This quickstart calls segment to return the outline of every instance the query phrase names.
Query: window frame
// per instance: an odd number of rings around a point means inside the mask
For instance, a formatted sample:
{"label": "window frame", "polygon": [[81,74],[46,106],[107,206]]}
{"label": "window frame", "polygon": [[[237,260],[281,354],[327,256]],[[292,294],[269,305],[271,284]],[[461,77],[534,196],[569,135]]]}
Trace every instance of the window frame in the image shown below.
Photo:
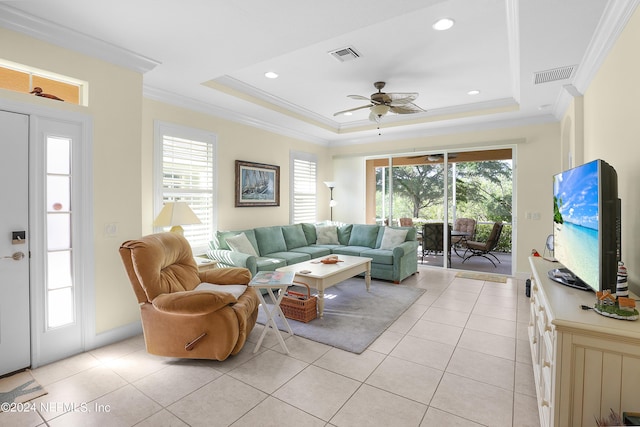
{"label": "window frame", "polygon": [[[314,207],[315,214],[312,223],[317,222],[318,214],[318,159],[317,155],[310,153],[291,150],[290,153],[290,223],[295,223],[296,213],[296,206],[295,199],[297,194],[295,191],[296,178],[295,165],[296,160],[303,161],[315,164],[315,174],[314,181],[315,183],[313,196],[315,200]],[[312,194],[310,193],[300,193],[303,194]],[[300,222],[308,222],[306,221],[297,221]]]}
{"label": "window frame", "polygon": [[[175,124],[156,120],[154,123],[154,166],[153,185],[154,189],[153,200],[153,215],[152,222],[162,210],[165,190],[163,184],[163,160],[164,140],[165,136],[206,143],[211,144],[212,156],[211,165],[212,179],[212,183],[210,191],[211,199],[211,210],[208,215],[211,219],[210,228],[210,234],[204,243],[200,245],[195,245],[190,241],[194,256],[205,254],[208,249],[208,242],[212,239],[217,227],[217,170],[217,135],[212,132],[199,129],[182,126]],[[164,231],[164,227],[154,227],[154,232],[160,232]],[[204,194],[201,190],[192,194]],[[207,219],[200,218],[204,223]]]}

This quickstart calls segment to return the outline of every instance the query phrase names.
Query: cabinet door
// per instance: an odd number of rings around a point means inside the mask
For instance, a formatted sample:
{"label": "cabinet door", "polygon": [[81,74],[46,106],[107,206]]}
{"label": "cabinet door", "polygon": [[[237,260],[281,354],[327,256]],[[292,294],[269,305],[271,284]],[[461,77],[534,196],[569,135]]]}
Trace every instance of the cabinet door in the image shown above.
{"label": "cabinet door", "polygon": [[640,393],[640,349],[637,345],[629,344],[596,336],[564,333],[563,339],[562,360],[563,371],[561,388],[562,398],[570,399],[573,408],[559,421],[572,426],[593,425],[596,418],[608,416],[612,410],[620,414],[625,411],[639,411],[638,397]]}

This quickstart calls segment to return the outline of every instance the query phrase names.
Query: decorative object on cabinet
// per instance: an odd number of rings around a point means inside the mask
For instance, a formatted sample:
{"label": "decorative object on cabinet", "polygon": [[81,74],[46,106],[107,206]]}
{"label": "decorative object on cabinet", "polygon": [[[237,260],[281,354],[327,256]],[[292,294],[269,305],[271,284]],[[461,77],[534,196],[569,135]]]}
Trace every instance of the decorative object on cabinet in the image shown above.
{"label": "decorative object on cabinet", "polygon": [[235,207],[280,206],[280,166],[236,160],[235,183]]}
{"label": "decorative object on cabinet", "polygon": [[611,294],[609,290],[605,290],[596,292],[596,302],[594,306],[594,311],[601,315],[617,319],[626,320],[636,320],[639,318],[639,314],[635,307],[636,306],[634,298],[620,297],[617,298]]}

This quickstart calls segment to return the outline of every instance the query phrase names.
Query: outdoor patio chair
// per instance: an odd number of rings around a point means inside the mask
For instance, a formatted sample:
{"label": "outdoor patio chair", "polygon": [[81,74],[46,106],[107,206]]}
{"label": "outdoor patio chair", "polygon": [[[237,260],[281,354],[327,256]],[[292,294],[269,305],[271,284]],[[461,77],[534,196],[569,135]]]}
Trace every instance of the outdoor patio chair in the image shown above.
{"label": "outdoor patio chair", "polygon": [[[497,246],[502,232],[503,226],[502,222],[494,223],[492,230],[486,242],[468,241],[465,243],[467,248],[463,256],[464,256],[463,263],[474,256],[479,256],[488,259],[496,268],[497,266],[493,260],[488,256],[490,256],[500,263],[500,260],[495,255],[491,253]],[[466,254],[470,252],[470,255]]]}
{"label": "outdoor patio chair", "polygon": [[[445,250],[444,246],[443,231],[444,223],[424,223],[422,230],[422,259],[431,252],[435,255],[446,253],[450,262],[451,237],[449,234],[449,247]],[[449,225],[449,231],[451,231],[451,227]]]}

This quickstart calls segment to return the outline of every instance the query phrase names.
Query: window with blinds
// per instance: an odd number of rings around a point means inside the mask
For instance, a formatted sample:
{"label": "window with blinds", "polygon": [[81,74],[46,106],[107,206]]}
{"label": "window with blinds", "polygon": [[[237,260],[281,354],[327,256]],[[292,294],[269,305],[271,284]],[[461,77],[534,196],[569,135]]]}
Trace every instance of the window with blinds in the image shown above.
{"label": "window with blinds", "polygon": [[306,222],[315,223],[317,216],[317,193],[316,189],[317,181],[317,160],[315,156],[307,153],[292,152],[291,157],[291,184],[292,188],[290,193],[292,199],[290,203],[291,207],[291,223],[297,223]]}
{"label": "window with blinds", "polygon": [[215,206],[214,192],[215,184],[215,136],[204,132],[200,134],[193,130],[185,131],[169,125],[159,125],[157,134],[160,145],[157,152],[161,153],[161,160],[156,155],[157,163],[157,184],[156,217],[164,204],[168,202],[186,202],[200,220],[202,224],[182,225],[185,237],[190,243],[195,254],[200,254],[205,252],[213,235]]}

